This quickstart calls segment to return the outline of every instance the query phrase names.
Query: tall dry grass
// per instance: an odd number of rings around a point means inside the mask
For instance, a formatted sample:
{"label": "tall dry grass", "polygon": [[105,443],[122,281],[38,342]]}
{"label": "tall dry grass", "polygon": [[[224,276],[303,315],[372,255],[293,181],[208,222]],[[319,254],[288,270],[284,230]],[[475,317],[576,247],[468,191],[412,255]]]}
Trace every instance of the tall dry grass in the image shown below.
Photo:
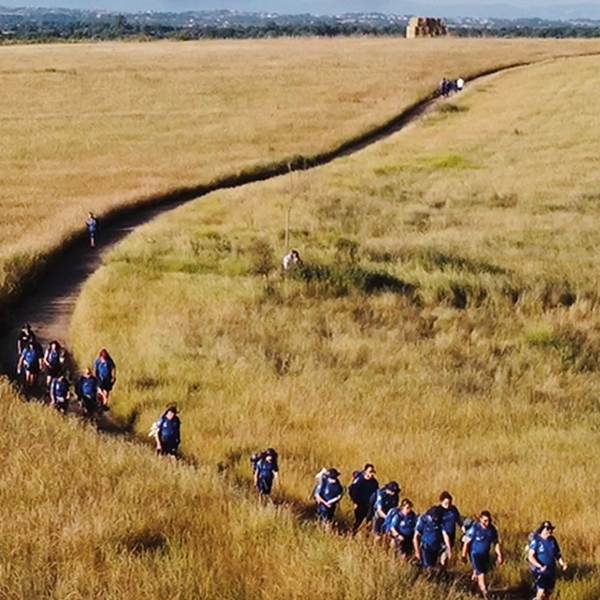
{"label": "tall dry grass", "polygon": [[0,299],[18,294],[23,275],[82,227],[89,209],[103,214],[110,210],[179,187],[211,182],[226,174],[236,173],[270,162],[323,151],[390,118],[434,89],[441,76],[465,76],[515,62],[600,51],[597,41],[559,40],[430,40],[367,39],[232,41],[139,44],[123,43],[1,47],[0,138]]}
{"label": "tall dry grass", "polygon": [[338,598],[384,600],[399,586],[408,590],[405,598],[463,600],[469,596],[450,585],[439,586],[419,579],[413,568],[398,569],[390,556],[376,552],[367,542],[323,536],[314,524],[300,522],[287,508],[258,504],[241,488],[232,486],[208,466],[194,468],[153,457],[146,448],[102,435],[36,404],[23,405],[4,380],[0,385],[0,405],[3,415],[3,435],[0,441],[4,464],[0,488],[3,533],[0,548],[0,596],[6,600],[102,598],[108,600],[136,599],[241,598],[300,598],[329,595]]}
{"label": "tall dry grass", "polygon": [[[592,253],[600,241],[595,225],[597,172],[590,168],[599,147],[594,109],[598,58],[581,58],[518,70],[475,84],[415,127],[353,157],[316,171],[213,195],[156,221],[128,238],[87,285],[77,307],[72,335],[80,362],[90,359],[100,345],[110,349],[119,364],[120,379],[114,395],[114,413],[138,418],[137,431],[142,436],[165,403],[176,402],[182,409],[184,453],[248,486],[250,451],[272,444],[282,453],[283,500],[305,506],[313,475],[322,466],[337,465],[347,482],[352,470],[373,461],[382,480],[397,479],[421,511],[434,502],[442,489],[451,489],[465,515],[491,509],[507,549],[508,565],[494,573],[494,583],[516,584],[525,577],[522,550],[528,531],[546,517],[556,521],[564,552],[573,565],[569,577],[559,584],[562,599],[595,599],[600,591],[598,525],[594,519],[600,457],[594,449],[598,427],[598,384],[600,345],[596,263]],[[296,276],[256,275],[269,260],[284,253],[284,225],[289,211],[291,244],[299,249],[307,264]],[[396,594],[409,594],[404,581],[394,588]],[[348,522],[351,508],[345,503],[340,518]],[[363,573],[375,576],[366,564]]]}

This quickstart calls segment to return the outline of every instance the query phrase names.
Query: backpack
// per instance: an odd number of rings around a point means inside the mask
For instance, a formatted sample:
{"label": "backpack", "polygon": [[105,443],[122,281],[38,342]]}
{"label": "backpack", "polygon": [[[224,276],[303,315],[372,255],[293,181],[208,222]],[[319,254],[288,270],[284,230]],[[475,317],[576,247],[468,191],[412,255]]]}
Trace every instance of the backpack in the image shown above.
{"label": "backpack", "polygon": [[168,411],[164,411],[152,425],[149,431],[148,436],[149,437],[155,437],[158,432],[159,432],[160,426],[162,420],[166,415]]}
{"label": "backpack", "polygon": [[353,502],[357,502],[356,501],[354,494],[355,485],[361,480],[363,475],[363,471],[359,470],[352,471],[352,481],[348,488],[348,494],[350,498]]}
{"label": "backpack", "polygon": [[391,529],[392,522],[395,516],[400,512],[399,508],[395,507],[395,508],[390,509],[387,514],[383,524],[383,530],[385,533],[389,533]]}
{"label": "backpack", "polygon": [[310,499],[316,501],[316,494],[326,478],[328,473],[328,468],[323,468],[315,475],[316,482],[314,486],[311,494]]}
{"label": "backpack", "polygon": [[263,457],[264,459],[265,453],[263,452],[255,452],[257,453],[253,453],[250,457],[250,461],[251,467],[253,473],[256,472],[257,468],[258,468],[258,464]]}
{"label": "backpack", "polygon": [[250,456],[250,463],[253,474],[257,470],[258,464],[260,461],[270,454],[273,458],[272,462],[274,471],[278,472],[278,453],[272,448],[265,449],[267,450],[254,453]]}

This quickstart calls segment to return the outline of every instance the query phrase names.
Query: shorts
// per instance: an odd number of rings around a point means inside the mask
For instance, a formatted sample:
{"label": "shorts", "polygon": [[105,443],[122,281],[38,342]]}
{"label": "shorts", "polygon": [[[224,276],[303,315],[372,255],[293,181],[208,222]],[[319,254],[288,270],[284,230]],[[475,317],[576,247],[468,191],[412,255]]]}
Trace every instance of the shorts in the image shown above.
{"label": "shorts", "polygon": [[403,539],[395,539],[394,542],[396,550],[399,555],[406,556],[411,556],[414,552],[414,545],[412,536],[408,537],[403,537]]}
{"label": "shorts", "polygon": [[99,378],[98,381],[98,386],[101,390],[109,392],[111,391],[113,387],[113,383],[110,378]]}
{"label": "shorts", "polygon": [[328,507],[323,504],[318,504],[318,513],[320,518],[322,522],[332,522],[335,512],[335,505]]}
{"label": "shorts", "polygon": [[36,360],[36,362],[29,364],[25,363],[24,366],[25,371],[26,371],[31,374],[37,375],[40,371],[39,364]]}
{"label": "shorts", "polygon": [[440,554],[440,548],[431,548],[433,547],[422,545],[421,550],[422,562],[424,567],[434,567],[437,565]]}
{"label": "shorts", "polygon": [[375,516],[373,522],[373,530],[374,534],[379,535],[383,534],[384,532],[383,527],[385,520],[377,516]]}
{"label": "shorts", "polygon": [[161,438],[160,443],[161,441],[161,449],[160,454],[163,455],[177,456],[177,452],[179,443],[174,440],[167,438]]}
{"label": "shorts", "polygon": [[257,483],[257,488],[260,494],[268,495],[272,492],[273,478],[271,477],[265,477],[263,478],[259,477]]}
{"label": "shorts", "polygon": [[485,575],[490,569],[490,562],[491,564],[489,553],[484,554],[471,554],[470,558],[474,571],[475,575]]}
{"label": "shorts", "polygon": [[543,590],[547,592],[551,592],[554,590],[556,582],[556,577],[554,572],[546,572],[532,571],[535,579],[535,586],[537,590]]}
{"label": "shorts", "polygon": [[61,367],[60,363],[55,365],[47,366],[46,369],[47,376],[54,378],[58,377],[61,373]]}

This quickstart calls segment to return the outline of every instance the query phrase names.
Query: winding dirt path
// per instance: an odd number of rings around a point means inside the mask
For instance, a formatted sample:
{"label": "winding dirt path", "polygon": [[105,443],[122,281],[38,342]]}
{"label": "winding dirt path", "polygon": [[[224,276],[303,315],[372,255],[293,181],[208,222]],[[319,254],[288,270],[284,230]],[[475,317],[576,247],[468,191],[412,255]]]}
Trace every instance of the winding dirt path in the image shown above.
{"label": "winding dirt path", "polygon": [[383,125],[341,145],[334,150],[310,157],[295,157],[290,161],[281,161],[253,171],[225,177],[211,184],[180,188],[164,194],[147,198],[136,205],[119,208],[102,218],[97,249],[90,249],[84,230],[48,260],[47,265],[28,282],[19,297],[13,299],[0,325],[0,373],[14,377],[16,358],[16,340],[23,323],[30,323],[43,346],[55,339],[68,349],[71,319],[77,298],[85,282],[101,264],[103,256],[112,250],[121,240],[138,227],[150,221],[159,215],[218,190],[233,188],[256,182],[263,181],[294,172],[312,169],[357,152],[374,143],[397,132],[420,118],[440,100],[435,93],[407,109]]}
{"label": "winding dirt path", "polygon": [[[302,171],[325,165],[337,159],[353,154],[398,132],[419,119],[441,101],[436,90],[427,97],[404,110],[381,125],[340,145],[332,150],[307,157],[299,156],[235,175],[226,176],[212,183],[176,189],[164,194],[142,198],[136,205],[121,207],[102,217],[99,246],[95,251],[88,247],[86,233],[82,231],[48,259],[42,267],[23,284],[23,290],[0,315],[0,374],[15,376],[16,350],[15,341],[23,323],[30,323],[43,345],[55,339],[68,349],[71,318],[77,298],[84,283],[101,264],[102,256],[108,253],[129,233],[163,213],[215,191],[267,180],[296,171]],[[545,61],[523,61],[484,71],[465,80],[472,82],[493,74],[540,63]]]}

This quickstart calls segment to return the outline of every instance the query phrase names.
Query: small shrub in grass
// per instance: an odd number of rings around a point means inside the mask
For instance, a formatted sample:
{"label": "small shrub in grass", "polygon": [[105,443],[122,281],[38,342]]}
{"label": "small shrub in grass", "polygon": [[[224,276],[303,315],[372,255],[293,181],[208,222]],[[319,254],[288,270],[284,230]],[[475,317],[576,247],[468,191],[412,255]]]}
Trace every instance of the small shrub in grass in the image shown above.
{"label": "small shrub in grass", "polygon": [[358,261],[359,244],[355,241],[342,237],[337,240],[335,245],[336,251],[336,261],[340,264],[354,264]]}
{"label": "small shrub in grass", "polygon": [[598,340],[589,339],[585,332],[567,327],[563,327],[553,331],[547,328],[537,328],[530,330],[527,334],[527,340],[532,345],[552,348],[557,352],[561,366],[565,371],[586,372],[594,372],[598,370],[600,354],[600,344]]}
{"label": "small shrub in grass", "polygon": [[408,295],[415,293],[416,287],[386,272],[370,270],[357,265],[305,265],[289,273],[291,278],[303,281],[311,292],[310,295],[320,295],[338,297],[348,295],[352,290],[368,294],[373,294],[383,292],[389,292]]}
{"label": "small shrub in grass", "polygon": [[485,273],[495,275],[504,275],[508,273],[505,269],[480,259],[471,259],[467,257],[459,255],[452,251],[444,250],[433,247],[419,247],[405,252],[405,259],[413,261],[420,267],[429,272],[437,270],[444,271],[451,270],[475,274]]}
{"label": "small shrub in grass", "polygon": [[264,239],[257,239],[249,246],[250,262],[250,272],[255,275],[262,275],[267,277],[271,271],[275,268],[275,259],[273,249],[268,241]]}

